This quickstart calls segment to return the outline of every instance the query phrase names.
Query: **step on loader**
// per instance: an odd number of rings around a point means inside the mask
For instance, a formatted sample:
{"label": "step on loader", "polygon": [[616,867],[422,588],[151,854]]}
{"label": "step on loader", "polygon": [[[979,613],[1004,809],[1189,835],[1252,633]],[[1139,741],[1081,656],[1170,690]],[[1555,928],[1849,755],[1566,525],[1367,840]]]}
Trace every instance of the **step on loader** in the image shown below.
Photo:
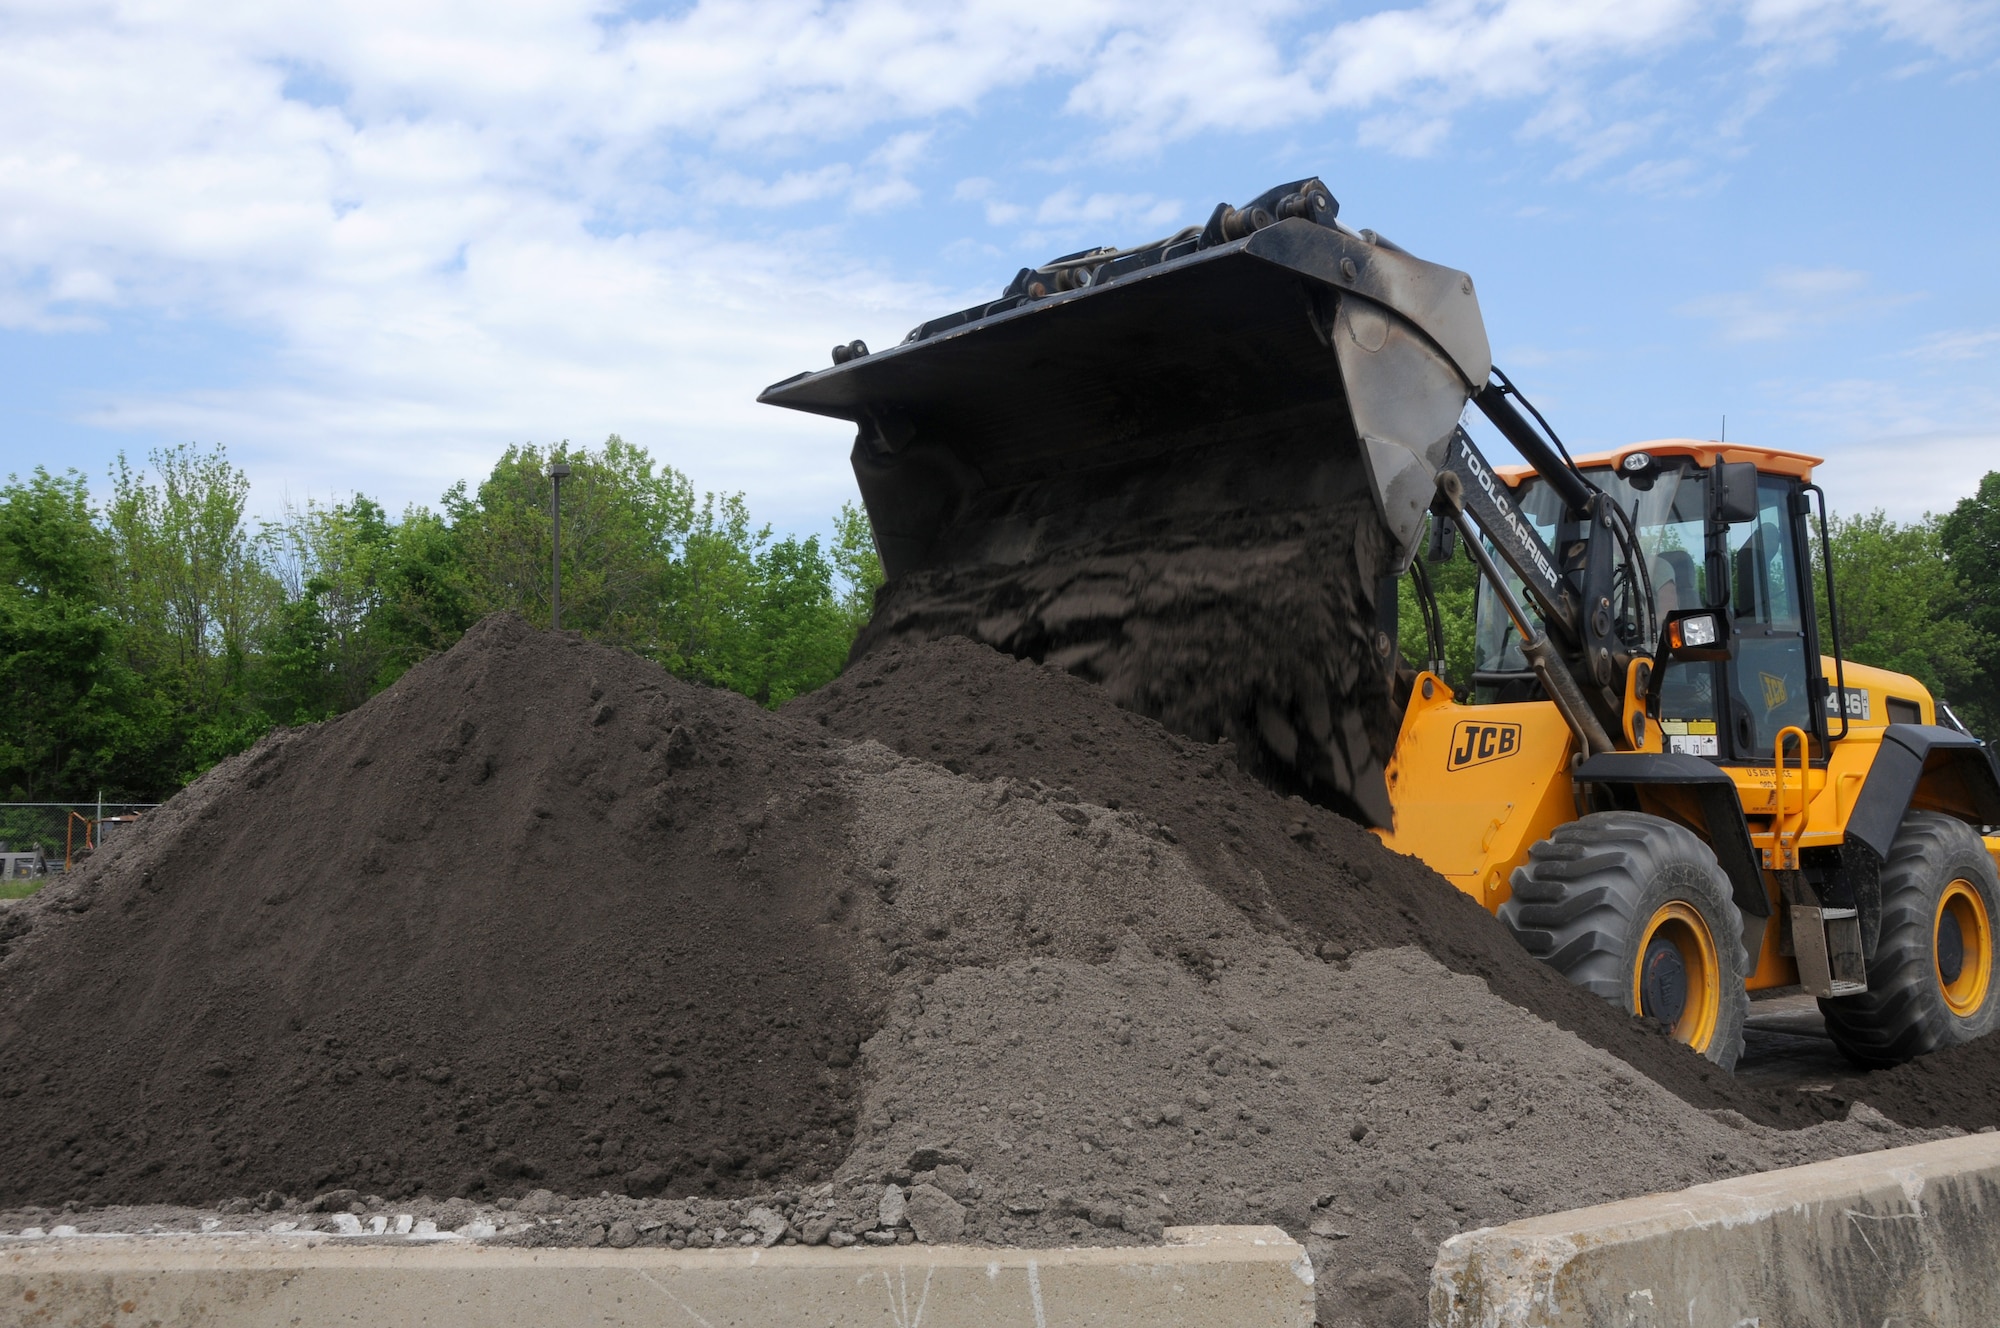
{"label": "step on loader", "polygon": [[[1986,1033],[1999,1017],[2000,763],[1914,679],[1843,660],[1817,457],[1715,442],[1672,439],[1576,459],[1492,360],[1472,278],[1345,225],[1324,182],[1307,178],[1147,245],[1085,250],[1018,273],[996,300],[925,322],[894,347],[836,346],[832,365],[770,386],[760,400],[854,423],[853,464],[888,579],[857,648],[958,633],[1077,672],[1190,737],[1231,743],[1240,763],[1273,785],[1353,815],[1495,913],[1533,955],[1727,1068],[1740,1054],[1749,990],[1798,985],[1819,998],[1833,1039],[1857,1064],[1887,1065]],[[1424,563],[1455,557],[1457,544],[1478,565],[1477,666],[1466,696],[1448,687]],[[1396,577],[1415,580],[1431,640],[1424,668],[1397,667]],[[1473,404],[1527,464],[1493,466],[1460,422]],[[1814,602],[1823,595],[1833,631],[1821,641]]]}

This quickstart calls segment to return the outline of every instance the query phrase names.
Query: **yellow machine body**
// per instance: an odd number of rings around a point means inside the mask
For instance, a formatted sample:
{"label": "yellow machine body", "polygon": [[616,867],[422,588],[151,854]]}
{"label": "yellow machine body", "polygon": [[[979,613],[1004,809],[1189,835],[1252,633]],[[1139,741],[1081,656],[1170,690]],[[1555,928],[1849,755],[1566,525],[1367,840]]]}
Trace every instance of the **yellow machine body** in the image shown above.
{"label": "yellow machine body", "polygon": [[[1388,848],[1418,857],[1491,912],[1510,899],[1510,874],[1528,860],[1530,847],[1582,813],[1570,773],[1577,749],[1573,734],[1552,701],[1463,705],[1443,679],[1424,672],[1414,685],[1387,776],[1394,825],[1375,831]],[[1890,722],[1937,723],[1935,702],[1926,688],[1909,676],[1849,662],[1841,670],[1848,694],[1866,693],[1866,704],[1852,703],[1847,735],[1832,742],[1825,760],[1803,762],[1794,747],[1781,767],[1775,748],[1769,763],[1723,765],[1737,790],[1754,850],[1760,855],[1773,919],[1783,916],[1777,869],[1796,865],[1799,850],[1841,844],[1857,799]],[[1706,466],[1718,460],[1755,462],[1760,471],[1809,478],[1814,459],[1796,454],[1690,442],[1651,442],[1627,450],[1694,455]],[[1791,985],[1799,980],[1794,960],[1782,952],[1783,927],[1767,926],[1747,984],[1752,990]],[[1620,746],[1633,751],[1661,751],[1659,725],[1631,722],[1643,713],[1640,662],[1628,683],[1627,724]],[[1920,783],[1910,807],[1971,817],[1947,780]],[[1686,794],[1672,787],[1640,791],[1641,809],[1683,823],[1699,821],[1674,802]],[[1586,467],[1622,462],[1622,452],[1578,459]],[[1497,472],[1515,486],[1532,472],[1511,468]],[[1821,668],[1830,685],[1835,680],[1835,661],[1822,656]],[[2000,864],[2000,837],[1988,837],[1986,848]]]}

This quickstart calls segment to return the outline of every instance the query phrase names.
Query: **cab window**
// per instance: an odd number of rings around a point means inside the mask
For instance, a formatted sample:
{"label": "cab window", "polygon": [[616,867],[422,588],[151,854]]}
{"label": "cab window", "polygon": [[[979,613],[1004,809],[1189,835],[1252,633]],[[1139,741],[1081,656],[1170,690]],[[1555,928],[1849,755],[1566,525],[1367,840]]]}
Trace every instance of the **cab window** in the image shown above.
{"label": "cab window", "polygon": [[[1726,585],[1710,585],[1705,540],[1709,475],[1691,464],[1668,464],[1640,483],[1604,468],[1585,472],[1632,516],[1662,620],[1677,609],[1692,609],[1727,597],[1736,638],[1736,657],[1727,664],[1682,662],[1671,665],[1661,681],[1660,727],[1668,750],[1717,759],[1770,762],[1778,732],[1791,725],[1818,734],[1812,709],[1807,603],[1790,512],[1794,481],[1778,476],[1759,476],[1757,517],[1731,526],[1726,536]],[[1541,689],[1520,652],[1519,640],[1491,587],[1481,583],[1476,614],[1475,704],[1541,699]],[[1517,503],[1545,542],[1555,544],[1562,514],[1560,500],[1546,482],[1533,477],[1516,490]],[[1641,651],[1654,647],[1630,604],[1618,604],[1619,636]],[[1523,588],[1508,576],[1517,596]]]}
{"label": "cab window", "polygon": [[1815,727],[1810,695],[1811,683],[1799,561],[1789,509],[1793,482],[1780,476],[1761,476],[1759,482],[1758,518],[1732,525],[1728,535],[1731,611],[1737,642],[1735,657],[1726,667],[1730,693],[1734,755],[1740,759],[1769,761],[1778,732],[1791,725],[1812,733]]}
{"label": "cab window", "polygon": [[[1707,477],[1701,470],[1672,463],[1640,481],[1603,467],[1584,471],[1586,479],[1607,492],[1632,517],[1654,590],[1659,619],[1679,608],[1698,608],[1707,589],[1703,562]],[[1481,582],[1476,613],[1475,699],[1482,702],[1528,699],[1541,693],[1520,650],[1520,641],[1492,588]],[[1523,483],[1514,495],[1524,515],[1547,545],[1556,544],[1562,503],[1552,488],[1537,476]],[[1655,644],[1622,576],[1615,606],[1619,637],[1636,651],[1650,653]],[[1702,682],[1700,691],[1713,717],[1712,687]],[[1517,596],[1525,599],[1519,580],[1508,573],[1509,584]],[[1577,533],[1584,539],[1596,537],[1588,527]],[[1677,690],[1691,696],[1689,686]]]}

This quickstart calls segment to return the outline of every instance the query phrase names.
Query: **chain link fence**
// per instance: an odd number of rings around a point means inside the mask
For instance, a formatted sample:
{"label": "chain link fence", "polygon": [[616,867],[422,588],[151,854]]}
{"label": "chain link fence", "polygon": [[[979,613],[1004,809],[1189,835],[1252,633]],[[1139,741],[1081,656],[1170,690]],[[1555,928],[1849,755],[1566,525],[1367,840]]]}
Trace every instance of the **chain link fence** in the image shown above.
{"label": "chain link fence", "polygon": [[84,803],[0,802],[0,890],[10,894],[26,893],[30,883],[49,874],[72,870],[159,804],[95,802]]}

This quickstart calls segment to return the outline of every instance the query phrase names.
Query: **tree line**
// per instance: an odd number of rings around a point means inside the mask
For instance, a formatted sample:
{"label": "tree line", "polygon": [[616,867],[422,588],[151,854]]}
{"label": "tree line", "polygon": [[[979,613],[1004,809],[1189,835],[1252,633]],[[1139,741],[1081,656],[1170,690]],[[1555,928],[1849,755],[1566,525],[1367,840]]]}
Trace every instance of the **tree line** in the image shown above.
{"label": "tree line", "polygon": [[249,477],[221,449],[185,445],[152,452],[144,469],[119,458],[101,507],[82,474],[39,469],[0,488],[0,795],[12,801],[158,800],[271,729],[324,719],[360,704],[492,611],[510,610],[547,627],[552,574],[551,465],[568,463],[561,513],[563,627],[652,658],[680,677],[735,690],[772,707],[837,675],[882,577],[864,514],[847,504],[827,536],[777,538],[753,520],[742,494],[697,494],[687,477],[614,435],[599,448],[510,446],[479,485],[455,484],[436,507],[412,506],[396,519],[370,497],[286,505],[276,521],[249,517]]}
{"label": "tree line", "polygon": [[[1989,741],[2000,737],[2000,471],[1986,473],[1975,493],[1960,500],[1949,512],[1898,523],[1879,509],[1865,514],[1830,517],[1827,530],[1843,658],[1913,676],[1950,707],[1972,732]],[[1475,655],[1473,624],[1479,573],[1461,548],[1449,562],[1427,567],[1439,606],[1446,648],[1446,681],[1461,695],[1469,695]],[[1428,651],[1410,577],[1401,583],[1399,630],[1404,657],[1421,662]],[[1834,636],[1824,592],[1824,566],[1816,538],[1812,550],[1815,601],[1822,649],[1830,652]]]}
{"label": "tree line", "polygon": [[[829,537],[777,538],[753,520],[742,495],[697,494],[687,477],[614,435],[599,448],[510,446],[479,485],[455,484],[435,507],[411,506],[396,519],[370,498],[286,506],[275,521],[249,518],[249,479],[220,449],[186,445],[152,452],[144,469],[120,459],[101,507],[82,474],[39,469],[0,488],[0,797],[13,801],[158,800],[276,726],[315,722],[357,706],[490,612],[510,609],[546,627],[551,576],[550,466],[568,463],[562,508],[564,626],[655,660],[674,674],[777,705],[836,676],[882,577],[865,516],[850,503],[835,517]],[[1946,513],[1898,523],[1879,511],[1831,520],[1830,543],[1845,657],[1915,675],[1982,737],[2000,737],[2000,472]],[[1471,682],[1476,571],[1464,553],[1431,568],[1446,635],[1447,680],[1463,694]],[[1403,578],[1402,647],[1412,661],[1426,654],[1409,578]],[[1823,594],[1817,596],[1822,642],[1832,640]]]}

